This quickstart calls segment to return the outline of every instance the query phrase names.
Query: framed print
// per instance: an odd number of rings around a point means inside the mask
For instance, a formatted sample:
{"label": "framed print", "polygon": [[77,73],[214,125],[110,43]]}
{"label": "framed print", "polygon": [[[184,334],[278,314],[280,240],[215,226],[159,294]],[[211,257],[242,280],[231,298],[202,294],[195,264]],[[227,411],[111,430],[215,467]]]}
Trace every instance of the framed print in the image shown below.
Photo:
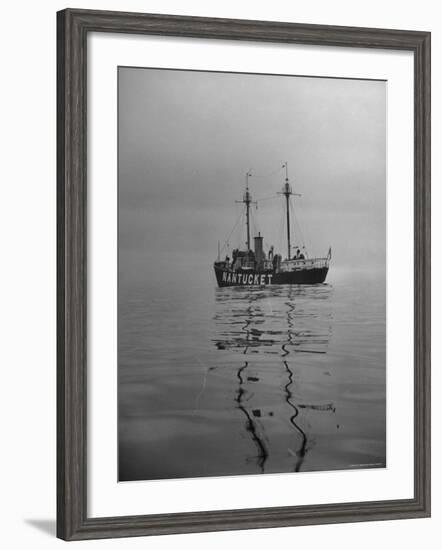
{"label": "framed print", "polygon": [[430,508],[430,33],[420,32],[66,9],[58,13],[57,120],[58,256],[57,533],[66,540],[287,526],[429,516]]}

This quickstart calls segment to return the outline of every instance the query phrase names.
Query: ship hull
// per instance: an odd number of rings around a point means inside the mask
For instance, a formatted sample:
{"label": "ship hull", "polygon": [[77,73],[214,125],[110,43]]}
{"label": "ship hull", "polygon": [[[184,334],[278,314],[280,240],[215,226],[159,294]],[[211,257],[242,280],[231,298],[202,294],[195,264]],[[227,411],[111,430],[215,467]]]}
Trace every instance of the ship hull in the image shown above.
{"label": "ship hull", "polygon": [[299,269],[295,271],[276,272],[272,271],[235,271],[223,268],[215,265],[214,268],[217,281],[219,287],[242,286],[255,286],[284,285],[311,284],[319,284],[325,281],[328,271],[328,266],[310,268],[306,269]]}

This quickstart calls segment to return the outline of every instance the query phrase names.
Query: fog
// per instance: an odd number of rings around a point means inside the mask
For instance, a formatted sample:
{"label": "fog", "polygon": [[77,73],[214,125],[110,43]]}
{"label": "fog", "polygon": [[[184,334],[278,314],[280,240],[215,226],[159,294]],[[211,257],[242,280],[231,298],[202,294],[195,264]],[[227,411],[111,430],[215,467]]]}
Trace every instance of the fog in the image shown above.
{"label": "fog", "polygon": [[[283,162],[288,161],[290,182],[294,191],[303,196],[295,198],[296,217],[302,232],[295,226],[293,244],[306,244],[310,256],[325,256],[330,245],[334,253],[331,269],[360,270],[385,270],[386,228],[386,82],[378,81],[129,68],[119,68],[119,280],[129,283],[138,279],[172,276],[172,272],[199,270],[210,272],[217,255],[217,242],[224,244],[244,205],[234,203],[242,199],[246,172],[251,168],[250,189],[254,200],[264,198],[252,211],[252,238],[258,229],[264,236],[265,247],[274,244],[276,251],[286,253],[282,197],[277,195],[284,182]],[[222,252],[229,253],[232,247],[245,244],[245,229],[240,225]]]}

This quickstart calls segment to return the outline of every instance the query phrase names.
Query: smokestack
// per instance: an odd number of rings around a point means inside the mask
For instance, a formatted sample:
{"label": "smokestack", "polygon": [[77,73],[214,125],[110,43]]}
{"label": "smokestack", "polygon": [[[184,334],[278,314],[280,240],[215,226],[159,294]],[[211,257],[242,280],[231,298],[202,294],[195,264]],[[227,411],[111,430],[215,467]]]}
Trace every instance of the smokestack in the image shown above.
{"label": "smokestack", "polygon": [[258,236],[254,236],[254,243],[255,259],[258,266],[258,267],[262,266],[264,258],[263,249],[263,237],[262,237],[259,232]]}

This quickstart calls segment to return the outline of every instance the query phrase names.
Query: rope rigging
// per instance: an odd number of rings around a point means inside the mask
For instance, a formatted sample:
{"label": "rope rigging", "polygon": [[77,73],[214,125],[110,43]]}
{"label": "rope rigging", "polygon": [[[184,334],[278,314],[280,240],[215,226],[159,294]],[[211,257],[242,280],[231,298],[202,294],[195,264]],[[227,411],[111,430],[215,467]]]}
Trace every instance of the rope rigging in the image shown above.
{"label": "rope rigging", "polygon": [[257,203],[268,200],[277,198],[277,194],[275,194],[275,195],[262,198],[258,199],[256,199],[256,201]]}
{"label": "rope rigging", "polygon": [[[251,227],[254,235],[260,234],[260,229],[257,217],[252,211],[251,205],[255,205],[258,210],[258,203],[278,198],[283,194],[286,198],[286,202],[281,204],[283,207],[279,230],[279,239],[280,250],[283,251],[283,234],[285,229],[287,231],[288,253],[291,257],[293,251],[290,246],[291,236],[293,239],[293,248],[302,248],[305,255],[307,255],[304,236],[299,223],[294,206],[293,201],[289,200],[291,195],[296,196],[301,196],[297,193],[293,192],[288,179],[288,163],[286,162],[277,169],[265,174],[256,174],[249,170],[246,175],[246,190],[243,197],[243,200],[234,202],[240,203],[244,203],[245,207],[240,212],[232,229],[223,244],[220,253],[231,248],[230,241],[239,224],[246,218],[247,236],[247,248],[250,249],[253,247],[250,236],[250,229]],[[282,192],[278,192],[268,196],[253,200],[249,190],[249,178],[253,177],[263,179],[271,177],[281,173],[284,169],[286,173],[285,182]],[[292,223],[288,223],[291,215]]]}
{"label": "rope rigging", "polygon": [[233,234],[239,223],[242,219],[245,213],[245,209],[243,208],[242,208],[238,217],[231,231],[220,250],[220,254],[221,253],[227,248],[229,248],[229,242]]}
{"label": "rope rigging", "polygon": [[252,171],[249,172],[251,177],[260,178],[268,178],[272,176],[277,174],[282,171],[285,166],[283,165],[277,169],[267,174],[258,174],[252,173]]}
{"label": "rope rigging", "polygon": [[[250,169],[249,173],[249,177],[261,179],[266,179],[278,174],[284,169],[284,164],[277,169],[266,174],[257,174],[253,173]],[[273,199],[277,198],[277,193],[273,194],[273,195],[257,199],[256,200],[257,203],[264,201]]]}
{"label": "rope rigging", "polygon": [[254,234],[257,235],[260,231],[260,229],[258,221],[256,216],[251,214],[250,219],[251,219],[252,227],[254,231]]}
{"label": "rope rigging", "polygon": [[296,211],[293,204],[291,202],[290,207],[290,209],[293,217],[295,232],[295,236],[299,235],[299,239],[297,239],[303,247],[304,245],[305,247],[305,241],[298,218],[296,214]]}

